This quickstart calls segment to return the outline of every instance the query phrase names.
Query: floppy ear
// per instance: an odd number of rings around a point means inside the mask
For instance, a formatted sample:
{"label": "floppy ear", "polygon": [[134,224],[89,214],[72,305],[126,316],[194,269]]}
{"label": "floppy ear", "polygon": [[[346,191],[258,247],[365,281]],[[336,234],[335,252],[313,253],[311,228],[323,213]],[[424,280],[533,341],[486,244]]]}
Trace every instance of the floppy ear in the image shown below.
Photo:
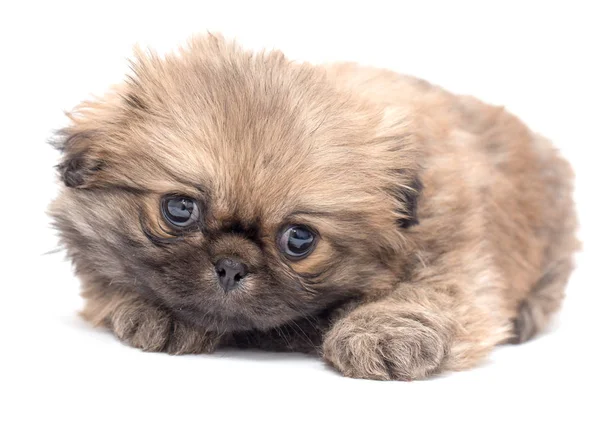
{"label": "floppy ear", "polygon": [[419,224],[418,213],[418,200],[423,188],[419,175],[421,170],[419,163],[420,155],[421,139],[419,129],[413,118],[409,117],[404,110],[390,107],[385,107],[376,136],[377,143],[384,149],[382,163],[387,166],[389,172],[386,189],[395,201],[396,222],[400,228],[407,228]]}
{"label": "floppy ear", "polygon": [[77,131],[67,129],[57,132],[57,138],[52,144],[63,153],[63,159],[57,166],[62,182],[68,187],[75,188],[87,188],[92,187],[96,181],[97,176],[103,169],[104,163],[100,158],[93,148],[93,144],[95,137],[93,133],[84,131]]}
{"label": "floppy ear", "polygon": [[402,208],[398,208],[398,213],[402,215],[397,221],[400,228],[407,228],[419,224],[418,215],[418,200],[423,187],[423,185],[419,177],[414,177],[409,185],[398,186],[394,191],[394,195]]}

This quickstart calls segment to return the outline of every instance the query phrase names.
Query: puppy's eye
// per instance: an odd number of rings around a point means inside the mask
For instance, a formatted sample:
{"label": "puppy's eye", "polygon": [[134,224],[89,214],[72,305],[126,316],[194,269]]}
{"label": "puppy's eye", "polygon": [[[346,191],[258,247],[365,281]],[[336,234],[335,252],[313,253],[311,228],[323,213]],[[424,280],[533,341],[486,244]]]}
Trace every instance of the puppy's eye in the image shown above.
{"label": "puppy's eye", "polygon": [[291,226],[284,230],[279,239],[279,245],[280,249],[289,259],[298,260],[307,257],[315,247],[317,239],[317,235],[308,228],[304,226],[294,225],[296,226]]}
{"label": "puppy's eye", "polygon": [[192,199],[184,196],[172,195],[163,197],[162,202],[162,214],[166,221],[172,225],[179,228],[186,227],[197,221],[200,215],[198,204]]}

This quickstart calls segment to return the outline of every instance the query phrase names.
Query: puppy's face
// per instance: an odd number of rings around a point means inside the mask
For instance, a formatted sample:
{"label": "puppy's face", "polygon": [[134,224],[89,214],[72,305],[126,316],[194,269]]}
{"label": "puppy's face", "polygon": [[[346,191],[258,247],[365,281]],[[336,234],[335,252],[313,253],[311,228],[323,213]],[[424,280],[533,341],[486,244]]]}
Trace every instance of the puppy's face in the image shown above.
{"label": "puppy's face", "polygon": [[59,144],[65,155],[59,169],[66,187],[50,209],[78,272],[104,284],[107,290],[133,290],[208,330],[226,331],[273,327],[297,317],[310,316],[334,303],[354,297],[387,292],[398,276],[405,227],[415,222],[416,168],[410,134],[401,117],[336,88],[324,69],[289,62],[280,54],[252,55],[213,37],[195,40],[176,56],[139,55],[134,67],[135,76],[98,101],[84,103],[70,115],[73,124],[62,132]]}

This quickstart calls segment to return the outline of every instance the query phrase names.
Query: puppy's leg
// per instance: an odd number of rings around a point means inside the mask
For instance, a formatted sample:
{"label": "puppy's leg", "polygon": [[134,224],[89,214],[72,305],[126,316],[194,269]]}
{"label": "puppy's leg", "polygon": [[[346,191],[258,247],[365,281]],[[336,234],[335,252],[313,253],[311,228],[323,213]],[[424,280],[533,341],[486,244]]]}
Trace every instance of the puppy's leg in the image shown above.
{"label": "puppy's leg", "polygon": [[90,286],[90,282],[86,280],[83,295],[86,299],[86,304],[82,312],[82,316],[96,326],[103,326],[109,328],[122,341],[134,347],[150,352],[166,352],[172,354],[207,353],[214,351],[218,344],[219,338],[216,334],[205,331],[195,326],[191,326],[177,319],[166,309],[159,307],[133,291],[109,290],[105,287]]}
{"label": "puppy's leg", "polygon": [[552,265],[535,285],[528,296],[524,299],[520,306],[516,317],[514,321],[514,335],[511,339],[511,342],[516,344],[525,342],[530,339],[543,329],[548,323],[551,317],[559,308],[564,297],[564,291],[573,268],[573,261],[570,257],[556,262]]}
{"label": "puppy's leg", "polygon": [[438,278],[429,283],[402,284],[389,296],[382,300],[358,306],[337,321],[325,336],[322,350],[324,359],[348,377],[389,380],[406,380],[421,379],[444,369],[460,370],[474,365],[497,344],[505,340],[510,331],[510,321],[501,322],[476,306],[477,299],[464,294],[459,286],[448,278],[441,282]]}

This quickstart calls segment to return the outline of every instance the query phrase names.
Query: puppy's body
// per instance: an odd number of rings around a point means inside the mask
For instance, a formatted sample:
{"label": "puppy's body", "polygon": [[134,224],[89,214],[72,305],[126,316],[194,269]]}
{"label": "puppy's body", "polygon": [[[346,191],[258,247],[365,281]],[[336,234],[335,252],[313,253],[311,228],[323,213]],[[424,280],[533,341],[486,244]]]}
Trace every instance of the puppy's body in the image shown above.
{"label": "puppy's body", "polygon": [[[351,64],[337,64],[325,67],[289,63],[280,53],[253,55],[213,37],[195,40],[175,57],[140,56],[134,68],[137,75],[101,100],[81,105],[59,144],[66,154],[60,169],[66,188],[50,209],[82,281],[87,304],[83,314],[94,323],[109,326],[119,338],[141,349],[177,353],[208,352],[225,345],[319,352],[346,376],[380,379],[419,379],[444,369],[463,369],[478,363],[494,345],[510,340],[524,342],[544,326],[561,301],[577,244],[571,194],[571,170],[547,140],[530,132],[514,115],[471,98],[452,95],[421,80]],[[173,230],[160,215],[161,198],[169,194],[185,195],[197,201],[201,214],[193,229]],[[305,225],[316,236],[312,252],[300,259],[282,256],[281,235],[288,225]],[[219,289],[217,261],[226,256],[242,261],[249,271],[234,291]]]}

